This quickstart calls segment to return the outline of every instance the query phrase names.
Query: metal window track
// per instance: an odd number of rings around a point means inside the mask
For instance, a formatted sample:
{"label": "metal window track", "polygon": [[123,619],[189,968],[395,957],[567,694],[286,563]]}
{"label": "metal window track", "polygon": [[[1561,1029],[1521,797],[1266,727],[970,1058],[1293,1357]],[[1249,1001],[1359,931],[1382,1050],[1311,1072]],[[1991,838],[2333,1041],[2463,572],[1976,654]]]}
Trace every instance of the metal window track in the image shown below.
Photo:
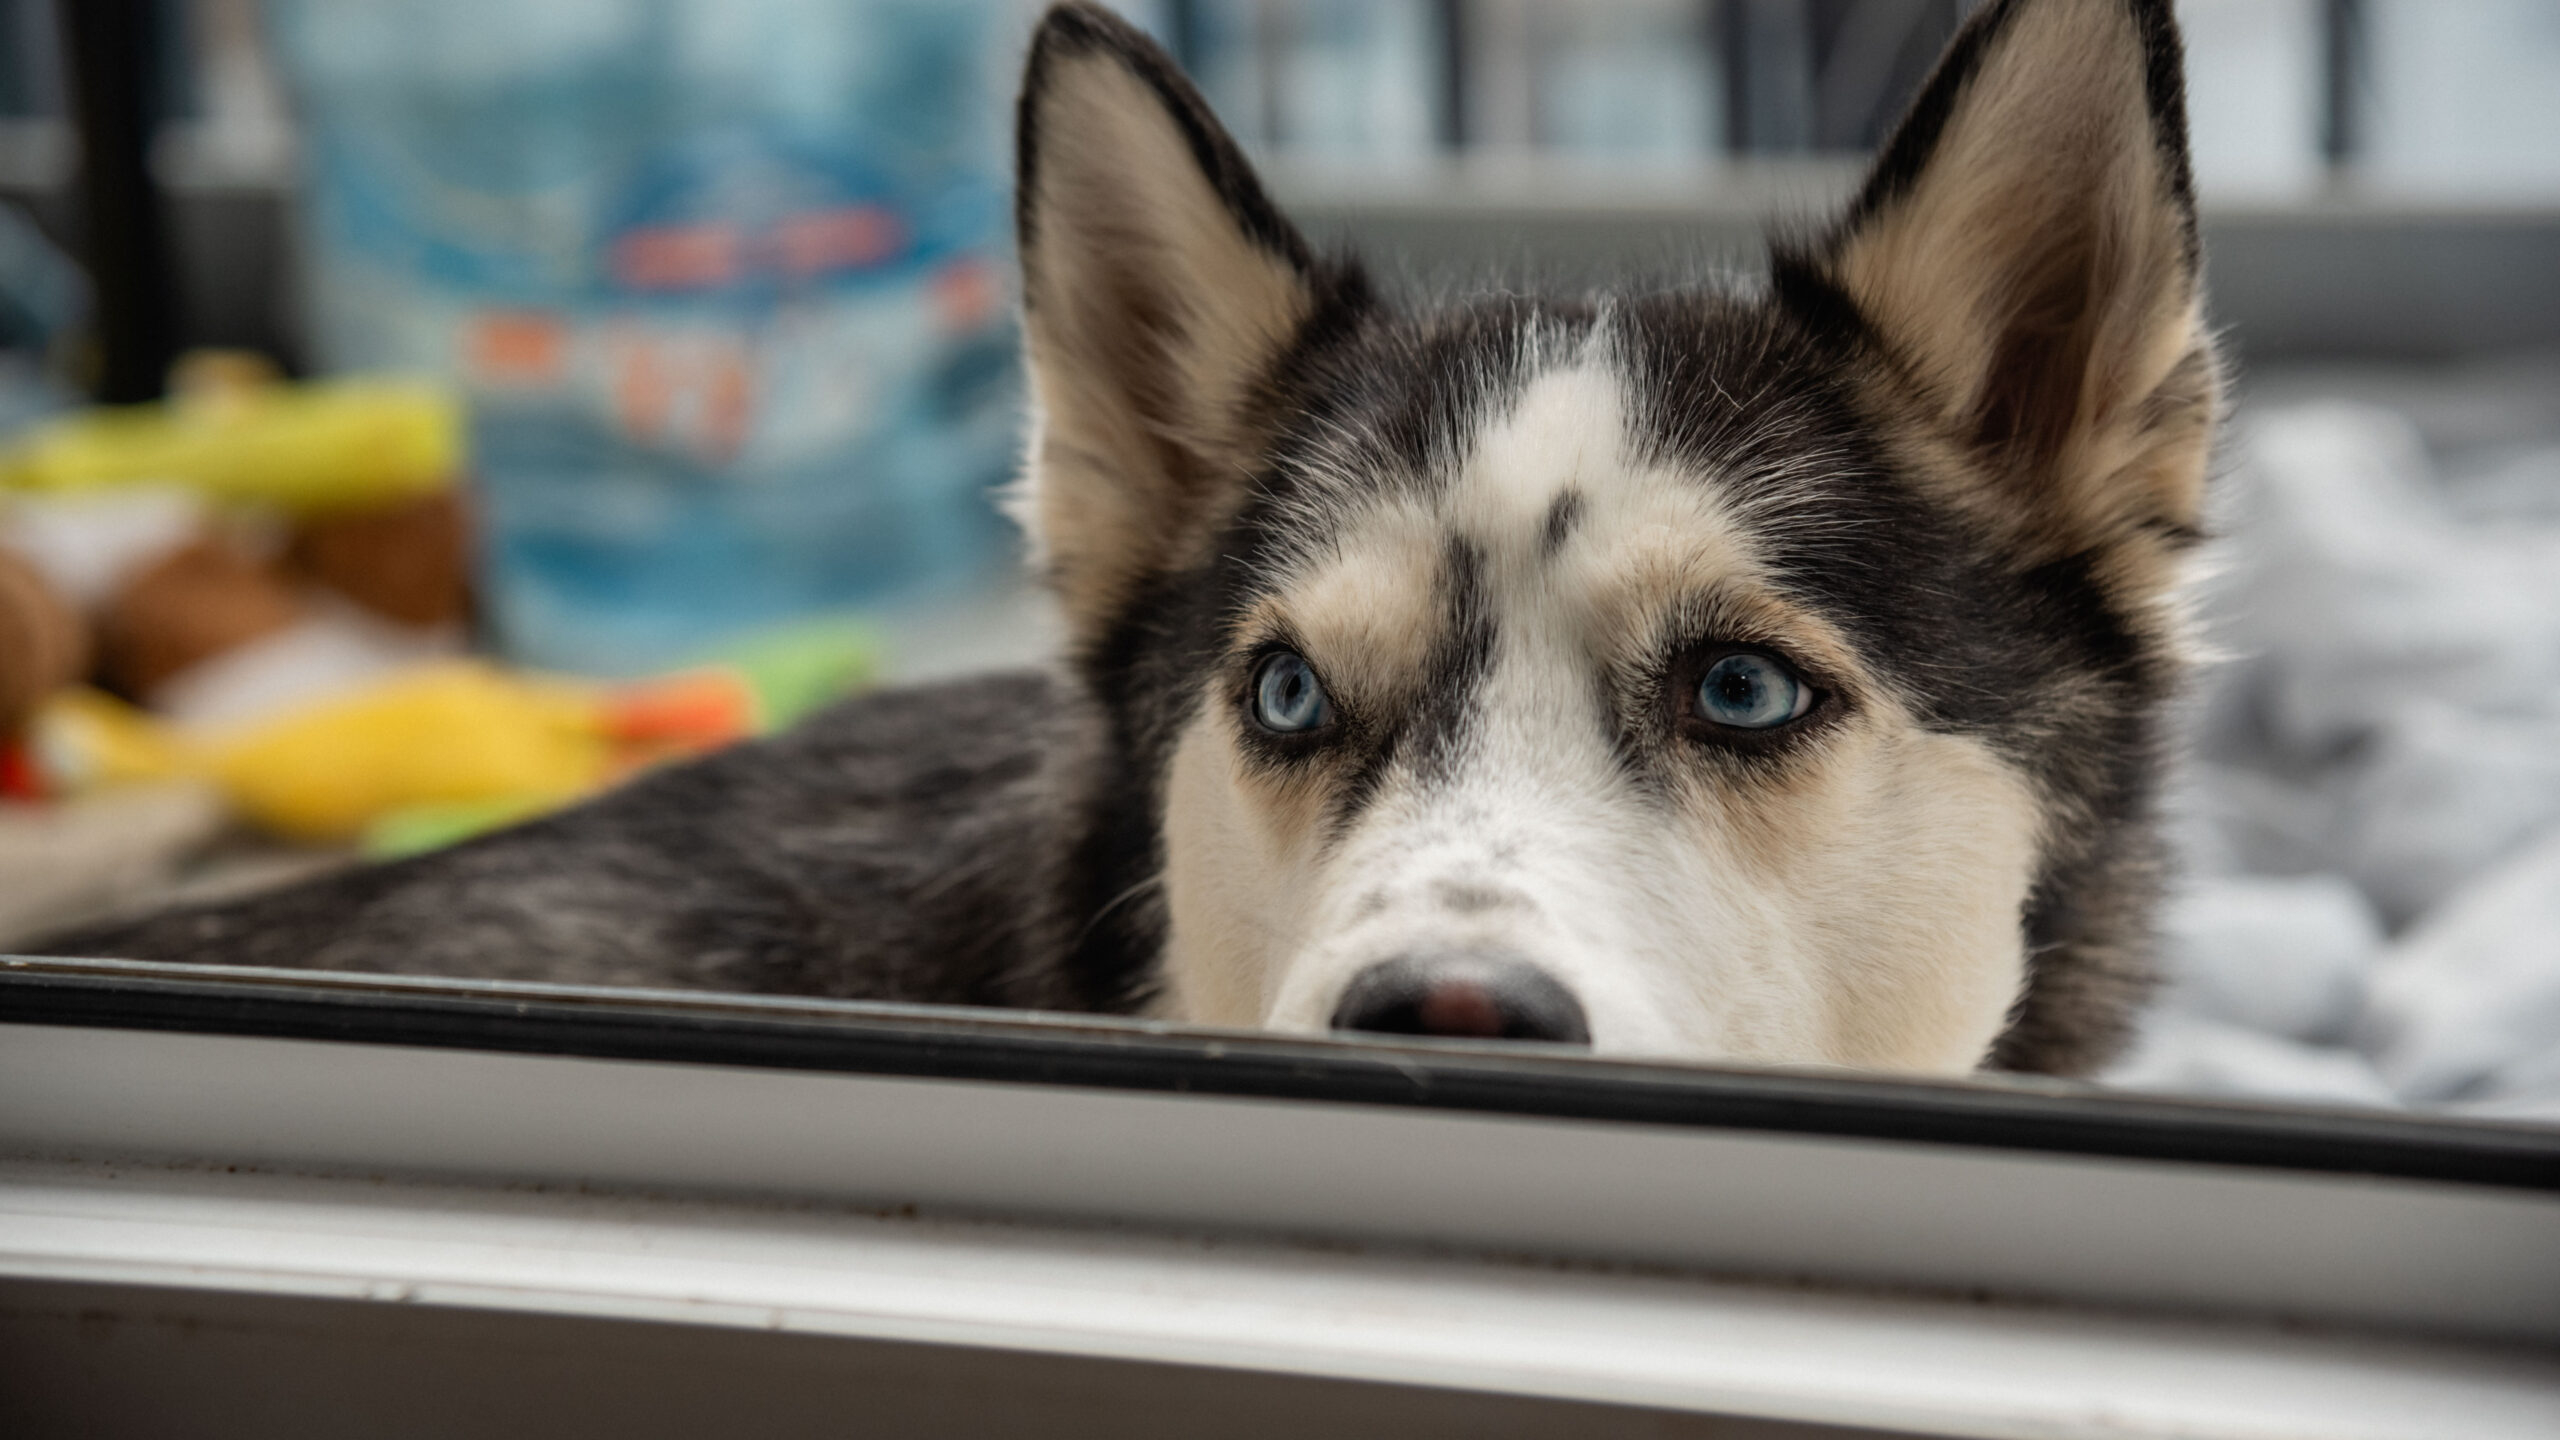
{"label": "metal window track", "polygon": [[[495,1327],[537,1327],[554,1353],[657,1354],[622,1390],[743,1376],[796,1346],[832,1347],[792,1385],[853,1384],[870,1405],[917,1393],[936,1365],[982,1367],[944,1389],[979,1422],[1063,1364],[1120,1435],[1182,1394],[1263,1396],[1231,1433],[1431,1433],[1398,1405],[1501,1405],[1447,1433],[1577,1434],[2489,1437],[2560,1434],[2560,1133],[2528,1127],[2135,1099],[2060,1087],[1970,1086],[1604,1063],[1518,1050],[1292,1039],[980,1012],[72,961],[0,961],[0,1357],[117,1356],[184,1393],[174,1334],[268,1337],[223,1376],[370,1373],[341,1349],[392,1324],[364,1362],[494,1387],[523,1345],[468,1350]],[[82,1353],[72,1338],[103,1314],[122,1341]],[[62,1383],[47,1402],[77,1407],[108,1392]]]}

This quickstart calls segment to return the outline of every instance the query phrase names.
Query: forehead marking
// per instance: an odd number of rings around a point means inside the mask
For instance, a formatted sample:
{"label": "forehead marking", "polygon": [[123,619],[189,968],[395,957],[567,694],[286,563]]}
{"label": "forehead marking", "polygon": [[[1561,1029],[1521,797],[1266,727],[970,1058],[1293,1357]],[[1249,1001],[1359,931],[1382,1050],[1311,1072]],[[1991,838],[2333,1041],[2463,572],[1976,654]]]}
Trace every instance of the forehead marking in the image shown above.
{"label": "forehead marking", "polygon": [[1580,519],[1585,476],[1613,476],[1622,468],[1626,419],[1618,378],[1595,359],[1586,358],[1531,378],[1508,408],[1496,413],[1474,440],[1443,503],[1448,522],[1495,557],[1531,557],[1546,554],[1551,534],[1558,545]]}
{"label": "forehead marking", "polygon": [[1584,503],[1580,490],[1568,488],[1557,495],[1548,510],[1540,535],[1541,555],[1551,561],[1570,537],[1581,516]]}
{"label": "forehead marking", "polygon": [[1303,643],[1330,688],[1380,725],[1361,760],[1341,778],[1330,829],[1342,836],[1402,777],[1427,787],[1452,779],[1485,744],[1495,766],[1622,776],[1634,761],[1626,718],[1650,703],[1641,692],[1665,647],[1717,631],[1825,654],[1828,627],[1781,599],[1734,498],[1710,476],[1657,459],[1630,441],[1624,380],[1590,352],[1528,381],[1509,404],[1491,411],[1444,487],[1393,489],[1347,508],[1257,608]]}

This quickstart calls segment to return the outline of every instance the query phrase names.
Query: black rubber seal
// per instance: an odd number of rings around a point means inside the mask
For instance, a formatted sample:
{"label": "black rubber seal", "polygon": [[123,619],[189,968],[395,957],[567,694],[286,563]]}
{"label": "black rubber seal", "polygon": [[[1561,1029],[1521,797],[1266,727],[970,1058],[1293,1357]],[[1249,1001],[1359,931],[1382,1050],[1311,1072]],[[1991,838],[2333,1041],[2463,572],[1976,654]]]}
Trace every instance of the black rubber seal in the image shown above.
{"label": "black rubber seal", "polygon": [[1306,1103],[1409,1107],[1540,1118],[1747,1131],[2560,1191],[2560,1128],[2461,1119],[2172,1099],[2005,1078],[1973,1083],[1595,1060],[1560,1046],[1282,1036],[1022,1012],[105,961],[0,957],[0,1023],[119,1029],[1199,1095]]}

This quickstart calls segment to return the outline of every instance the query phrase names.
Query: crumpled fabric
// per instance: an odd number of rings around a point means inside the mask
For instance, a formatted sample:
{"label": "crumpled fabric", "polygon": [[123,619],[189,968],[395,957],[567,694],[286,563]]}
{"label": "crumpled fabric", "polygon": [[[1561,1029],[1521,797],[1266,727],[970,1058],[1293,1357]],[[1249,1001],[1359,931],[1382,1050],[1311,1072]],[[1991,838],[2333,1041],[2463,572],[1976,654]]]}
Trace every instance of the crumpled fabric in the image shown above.
{"label": "crumpled fabric", "polygon": [[[2374,401],[2370,383],[2363,396],[2243,406],[2227,453],[2201,614],[2215,654],[2187,716],[2193,756],[2172,781],[2165,808],[2184,871],[2162,916],[2164,987],[2132,1052],[2104,1078],[2111,1084],[2156,1091],[2351,1106],[2417,1106],[2496,1119],[2560,1124],[2560,424],[2560,410],[2538,400],[2507,410],[2449,384],[2413,388],[2408,409]],[[2520,409],[2540,431],[2519,435],[2495,422]]]}

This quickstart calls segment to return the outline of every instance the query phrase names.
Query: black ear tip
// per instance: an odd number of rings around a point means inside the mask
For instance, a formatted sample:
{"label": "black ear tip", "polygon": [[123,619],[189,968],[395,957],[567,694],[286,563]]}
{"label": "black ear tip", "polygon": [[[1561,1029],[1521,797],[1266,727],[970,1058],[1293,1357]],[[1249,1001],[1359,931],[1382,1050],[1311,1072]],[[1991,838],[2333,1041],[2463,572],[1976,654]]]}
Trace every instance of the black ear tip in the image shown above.
{"label": "black ear tip", "polygon": [[1311,248],[1268,199],[1246,158],[1175,60],[1141,29],[1108,9],[1085,0],[1067,0],[1046,12],[1035,32],[1016,111],[1016,234],[1027,250],[1037,227],[1041,180],[1047,167],[1043,157],[1043,132],[1049,124],[1073,125],[1076,117],[1053,114],[1052,96],[1087,92],[1062,78],[1061,66],[1084,57],[1103,57],[1152,96],[1154,109],[1173,126],[1230,217],[1258,246],[1304,272],[1314,264]]}
{"label": "black ear tip", "polygon": [[1046,8],[1037,24],[1035,32],[1044,34],[1054,32],[1071,34],[1081,31],[1104,30],[1127,23],[1106,7],[1089,0],[1060,0]]}
{"label": "black ear tip", "polygon": [[1054,91],[1053,80],[1059,66],[1072,59],[1099,54],[1114,57],[1128,70],[1161,92],[1181,89],[1178,68],[1144,32],[1108,8],[1088,0],[1063,0],[1047,9],[1035,25],[1029,45],[1015,114],[1016,220],[1019,237],[1028,239],[1031,231],[1033,182],[1038,166],[1044,107]]}
{"label": "black ear tip", "polygon": [[1090,0],[1064,0],[1048,9],[1035,26],[1028,49],[1019,106],[1025,121],[1031,120],[1031,110],[1048,94],[1053,71],[1067,61],[1098,55],[1116,60],[1122,67],[1175,104],[1184,103],[1174,97],[1188,95],[1189,88],[1177,64],[1152,37],[1120,15]]}
{"label": "black ear tip", "polygon": [[2180,202],[2193,209],[2191,142],[2187,123],[2184,44],[2169,0],[2133,0],[2134,20],[2146,57],[2146,91],[2159,143],[2169,164],[2172,186]]}
{"label": "black ear tip", "polygon": [[1107,7],[1088,0],[1064,0],[1047,8],[1034,28],[1029,53],[1029,67],[1035,71],[1048,62],[1097,49],[1112,50],[1125,54],[1161,55],[1160,48],[1144,31]]}
{"label": "black ear tip", "polygon": [[2192,219],[2194,201],[2190,145],[2186,119],[2183,46],[2172,0],[1989,0],[1972,8],[1875,158],[1861,187],[1816,251],[1834,252],[1877,214],[1905,196],[1929,164],[1961,100],[1986,71],[1999,67],[2023,18],[2071,7],[2084,16],[2109,10],[2129,22],[2134,49],[2123,56],[2140,67],[2147,113],[2172,203]]}

